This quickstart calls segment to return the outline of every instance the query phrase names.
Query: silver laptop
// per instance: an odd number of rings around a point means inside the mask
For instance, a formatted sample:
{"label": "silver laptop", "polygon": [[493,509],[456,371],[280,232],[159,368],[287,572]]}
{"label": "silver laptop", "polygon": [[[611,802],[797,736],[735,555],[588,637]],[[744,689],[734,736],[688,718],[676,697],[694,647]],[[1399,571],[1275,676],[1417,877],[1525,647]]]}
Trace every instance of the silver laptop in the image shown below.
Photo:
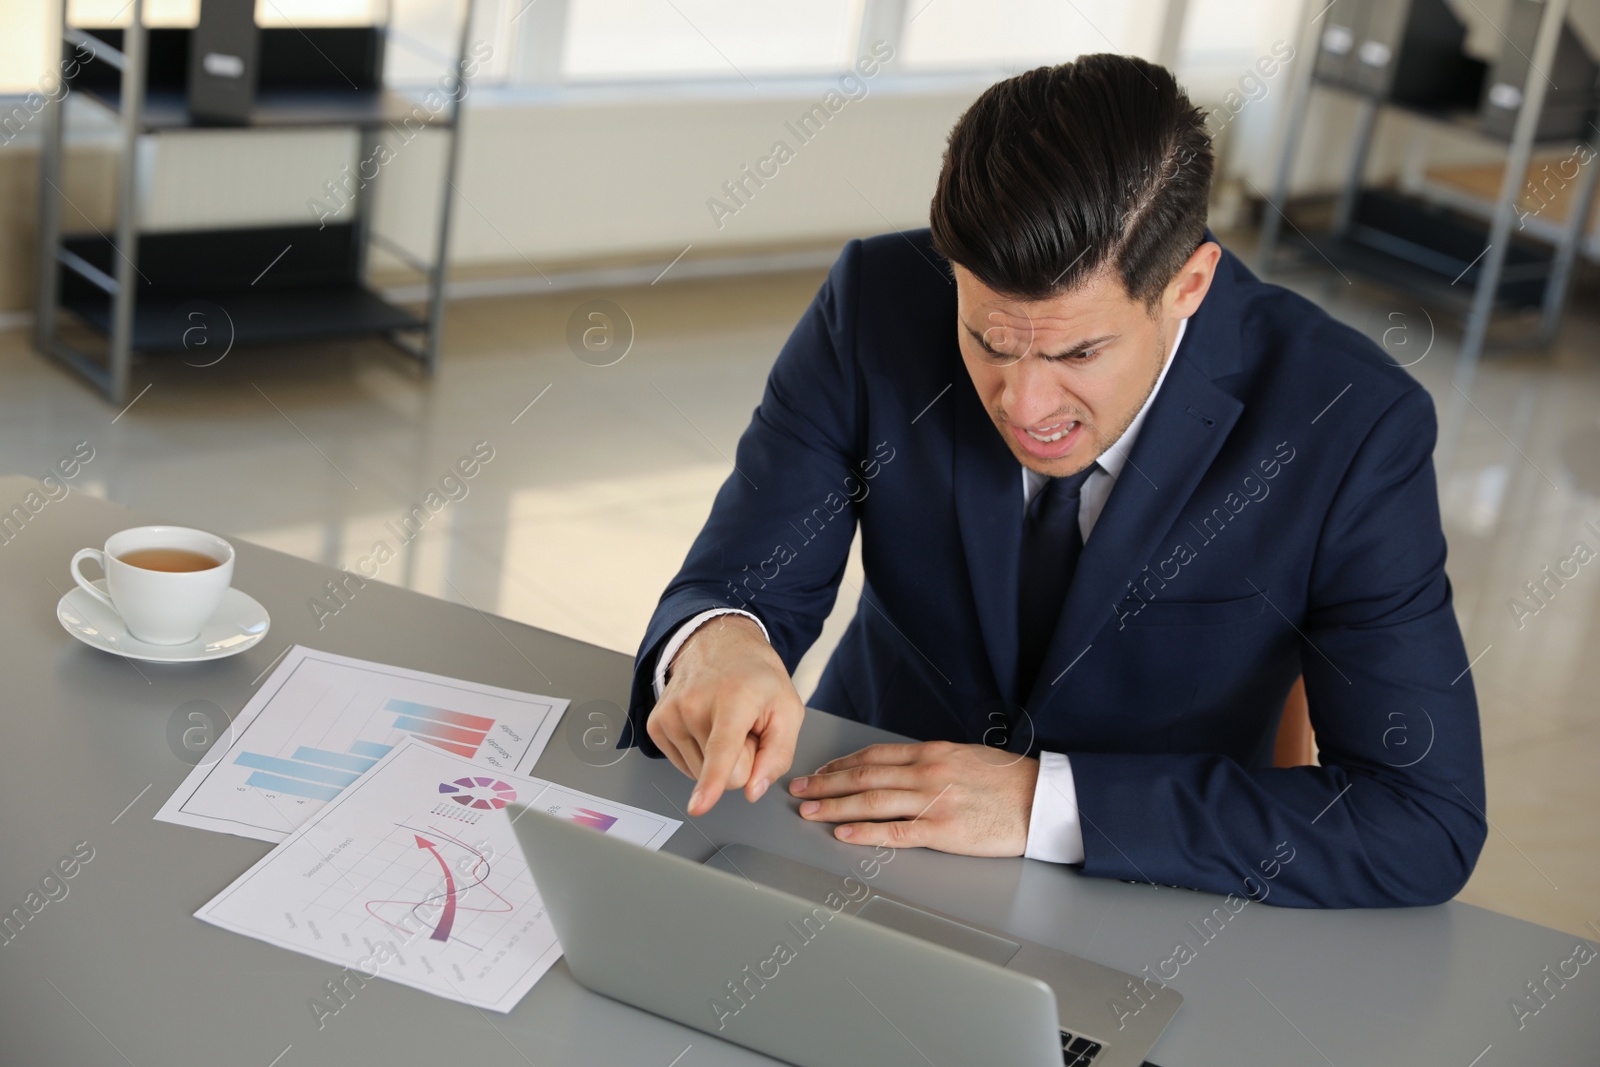
{"label": "silver laptop", "polygon": [[742,844],[724,847],[704,865],[647,849],[515,804],[508,806],[531,871],[574,977],[594,991],[801,1067],[918,1067],[988,1063],[1036,1067],[1138,1067],[1182,1001],[1178,992],[1068,954],[957,920],[882,893],[858,877],[834,875]]}

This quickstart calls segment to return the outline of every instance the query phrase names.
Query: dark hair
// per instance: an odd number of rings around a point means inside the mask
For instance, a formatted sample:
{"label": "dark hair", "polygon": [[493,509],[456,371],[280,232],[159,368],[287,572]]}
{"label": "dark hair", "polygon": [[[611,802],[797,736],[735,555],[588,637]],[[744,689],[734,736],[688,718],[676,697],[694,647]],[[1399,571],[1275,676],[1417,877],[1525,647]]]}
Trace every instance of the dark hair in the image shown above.
{"label": "dark hair", "polygon": [[1167,69],[1130,56],[1095,53],[1061,65],[1034,69],[991,86],[968,108],[952,130],[930,212],[933,246],[990,288],[1014,298],[1034,301],[1069,289],[1108,266],[1118,271],[1129,296],[1153,308],[1169,281],[1203,240],[1213,159],[1204,119]]}

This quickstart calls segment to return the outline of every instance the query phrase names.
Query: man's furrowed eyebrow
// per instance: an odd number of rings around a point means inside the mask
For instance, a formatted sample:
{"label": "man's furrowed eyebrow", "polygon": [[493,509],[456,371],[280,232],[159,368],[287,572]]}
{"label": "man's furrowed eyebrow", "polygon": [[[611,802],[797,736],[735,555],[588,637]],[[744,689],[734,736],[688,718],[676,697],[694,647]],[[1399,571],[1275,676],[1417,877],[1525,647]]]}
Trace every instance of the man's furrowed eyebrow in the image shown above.
{"label": "man's furrowed eyebrow", "polygon": [[986,351],[995,354],[1000,354],[986,340],[982,334],[963,320],[962,324],[976,343]]}
{"label": "man's furrowed eyebrow", "polygon": [[[1066,349],[1056,353],[1039,353],[1042,358],[1051,359],[1067,358],[1102,346],[1116,340],[1118,335],[1100,335],[1080,341]],[[967,330],[970,336],[987,352],[998,355],[1005,355],[988,343],[981,333],[963,320],[962,324]]]}
{"label": "man's furrowed eyebrow", "polygon": [[1101,347],[1117,339],[1117,335],[1103,335],[1081,341],[1063,351],[1055,353],[1039,353],[1044,359],[1056,359],[1067,358],[1094,349]]}

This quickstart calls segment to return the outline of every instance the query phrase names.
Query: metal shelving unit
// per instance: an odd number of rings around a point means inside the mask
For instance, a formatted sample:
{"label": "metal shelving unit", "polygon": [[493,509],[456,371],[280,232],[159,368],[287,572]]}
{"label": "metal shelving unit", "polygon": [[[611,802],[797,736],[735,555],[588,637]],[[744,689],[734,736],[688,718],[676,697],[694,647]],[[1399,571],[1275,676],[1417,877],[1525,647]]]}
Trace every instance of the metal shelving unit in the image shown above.
{"label": "metal shelving unit", "polygon": [[[226,310],[235,344],[279,343],[358,335],[380,335],[410,355],[430,374],[436,369],[444,308],[444,286],[459,135],[461,93],[450,94],[448,106],[418,118],[419,104],[381,84],[389,17],[370,28],[377,36],[374,74],[368,86],[314,90],[262,87],[246,126],[202,127],[190,121],[184,92],[167,87],[148,91],[152,33],[144,21],[144,0],[132,0],[130,23],[120,31],[87,29],[67,24],[67,0],[61,0],[59,21],[62,46],[85,50],[117,76],[75,86],[72,92],[108,111],[118,123],[116,222],[113,233],[63,236],[61,206],[66,99],[46,111],[41,156],[35,347],[89,380],[113,403],[125,403],[134,354],[176,349],[173,316],[190,298],[203,298]],[[360,130],[359,160],[370,159],[384,130],[400,122],[442,132],[447,138],[433,259],[423,259],[373,229],[372,202],[376,176],[354,195],[354,220],[339,226],[288,226],[141,234],[138,212],[146,179],[136,161],[140,140],[166,131],[211,128],[273,130],[339,127]],[[388,302],[365,284],[369,247],[375,243],[426,278],[429,296],[422,316]],[[107,338],[103,356],[87,352],[62,339],[59,317],[67,311]],[[269,286],[259,287],[249,276],[267,265],[274,250],[297,245],[308,268],[296,276],[293,261]],[[459,3],[455,77],[465,72],[473,0]]]}
{"label": "metal shelving unit", "polygon": [[[1362,92],[1355,134],[1329,232],[1301,240],[1337,266],[1349,268],[1427,300],[1455,307],[1464,314],[1464,332],[1457,372],[1457,385],[1470,384],[1496,306],[1540,307],[1536,342],[1547,343],[1555,336],[1564,309],[1574,265],[1590,215],[1600,173],[1600,159],[1583,166],[1569,216],[1553,243],[1540,242],[1541,253],[1513,233],[1519,198],[1534,151],[1540,147],[1573,146],[1572,138],[1541,143],[1536,135],[1547,92],[1547,71],[1556,55],[1571,0],[1545,0],[1510,142],[1483,132],[1475,111],[1410,106]],[[1506,165],[1498,196],[1488,208],[1488,226],[1472,239],[1478,254],[1461,256],[1464,268],[1452,282],[1418,269],[1415,258],[1388,254],[1374,242],[1353,240],[1371,194],[1363,191],[1364,172],[1378,117],[1384,109],[1398,110],[1450,129],[1471,132],[1506,146]],[[1356,91],[1311,75],[1301,78],[1291,102],[1287,133],[1262,231],[1258,262],[1269,270],[1277,258],[1290,175],[1314,90]],[[1308,57],[1316,54],[1318,29],[1313,22],[1305,25],[1301,43]],[[1600,139],[1592,126],[1584,140],[1592,147]],[[1471,280],[1468,296],[1455,283]]]}

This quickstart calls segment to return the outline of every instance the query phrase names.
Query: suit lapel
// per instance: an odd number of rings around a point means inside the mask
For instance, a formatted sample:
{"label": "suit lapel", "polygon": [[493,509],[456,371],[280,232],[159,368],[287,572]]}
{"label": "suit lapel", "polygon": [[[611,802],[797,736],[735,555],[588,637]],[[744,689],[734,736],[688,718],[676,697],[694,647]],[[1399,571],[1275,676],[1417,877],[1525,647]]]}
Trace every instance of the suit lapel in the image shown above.
{"label": "suit lapel", "polygon": [[957,518],[983,638],[999,694],[1008,699],[1014,688],[1018,639],[1018,588],[1023,511],[1021,469],[980,402],[969,379],[958,382],[955,418],[954,494]]}
{"label": "suit lapel", "polygon": [[1132,447],[1128,459],[1082,552],[1064,608],[1026,705],[1037,713],[1065,691],[1064,676],[1088,651],[1129,591],[1128,586],[1149,562],[1216,455],[1243,409],[1244,404],[1215,385],[1197,360],[1186,351],[1198,337],[1187,335]]}

